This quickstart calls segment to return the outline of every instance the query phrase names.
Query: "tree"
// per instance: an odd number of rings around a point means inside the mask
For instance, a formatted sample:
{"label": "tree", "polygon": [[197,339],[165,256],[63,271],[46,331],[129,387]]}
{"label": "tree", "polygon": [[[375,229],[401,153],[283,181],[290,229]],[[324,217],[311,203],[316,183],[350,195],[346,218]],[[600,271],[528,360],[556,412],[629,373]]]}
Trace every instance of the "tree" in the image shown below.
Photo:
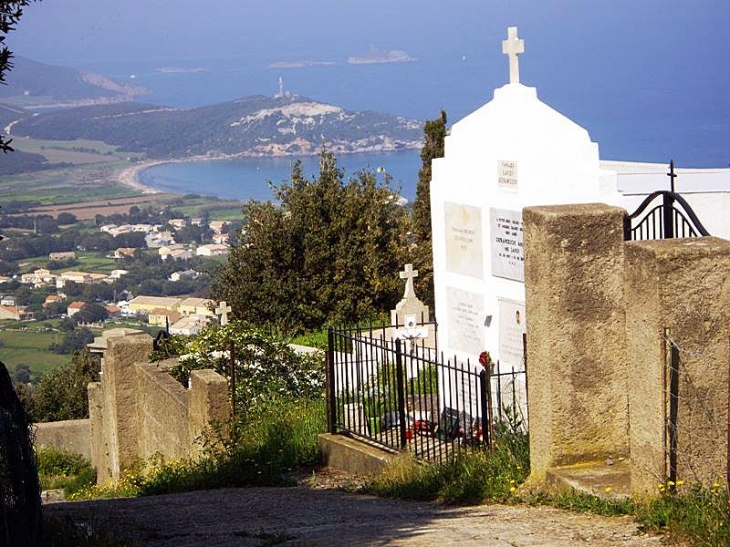
{"label": "tree", "polygon": [[439,118],[427,121],[424,127],[425,142],[421,152],[422,167],[419,171],[419,179],[417,185],[416,197],[413,207],[413,236],[416,247],[413,254],[413,260],[419,272],[419,277],[417,281],[417,293],[420,298],[433,309],[434,305],[433,265],[431,229],[430,186],[432,175],[432,159],[444,157],[447,117],[446,112],[442,110]]}
{"label": "tree", "polygon": [[[5,42],[6,36],[10,31],[14,30],[23,13],[23,8],[29,5],[34,0],[2,0],[0,3],[0,45],[2,46],[0,50],[0,83],[5,83],[5,77],[7,72],[12,69],[12,54]],[[0,134],[0,149],[4,152],[12,151],[13,149],[10,145],[11,140],[7,140]]]}
{"label": "tree", "polygon": [[74,352],[71,364],[56,368],[44,375],[33,397],[33,421],[44,422],[88,418],[88,399],[87,388],[88,384],[99,380],[99,371],[100,367],[98,358],[89,353],[88,350]]}
{"label": "tree", "polygon": [[397,196],[386,186],[379,186],[374,173],[365,171],[358,173],[346,184],[332,154],[322,152],[319,179],[305,180],[300,163],[295,164],[290,183],[274,189],[281,205],[253,202],[244,207],[244,215],[248,220],[241,244],[232,248],[227,262],[216,275],[212,292],[213,299],[229,301],[237,318],[256,324],[268,323],[288,332],[316,329],[327,323],[359,321],[386,311],[394,306],[403,288],[398,273],[406,258],[409,217],[404,208],[398,204]]}

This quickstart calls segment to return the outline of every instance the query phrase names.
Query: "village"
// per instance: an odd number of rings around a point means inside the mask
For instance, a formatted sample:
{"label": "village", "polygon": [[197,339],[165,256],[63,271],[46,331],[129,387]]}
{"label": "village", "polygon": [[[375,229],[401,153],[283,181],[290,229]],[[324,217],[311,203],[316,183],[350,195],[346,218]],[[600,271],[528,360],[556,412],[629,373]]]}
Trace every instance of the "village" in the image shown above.
{"label": "village", "polygon": [[[247,311],[238,303],[184,294],[173,296],[123,293],[124,298],[83,302],[67,294],[70,287],[117,283],[135,273],[123,267],[144,253],[163,264],[176,264],[168,279],[174,283],[201,275],[187,264],[198,258],[234,257],[246,247],[224,232],[225,222],[208,222],[210,243],[177,244],[176,231],[203,224],[200,219],[171,218],[164,224],[102,224],[97,230],[114,238],[144,232],[145,248],[119,247],[108,255],[121,266],[106,273],[40,268],[1,280],[47,294],[41,305],[105,330],[107,318],[144,317],[153,331],[104,331],[87,347],[101,356],[99,379],[88,384],[88,418],[37,424],[36,445],[78,454],[90,460],[97,482],[81,491],[90,498],[168,494],[220,486],[232,488],[295,485],[295,498],[306,487],[291,472],[304,463],[313,490],[319,475],[336,470],[361,481],[356,493],[418,501],[400,502],[429,514],[428,522],[364,532],[351,521],[334,537],[325,515],[292,522],[285,507],[267,506],[267,525],[286,542],[377,544],[403,537],[403,545],[442,544],[446,528],[453,543],[522,544],[545,533],[545,544],[657,545],[663,533],[674,534],[672,503],[704,503],[705,544],[720,545],[728,539],[727,498],[730,463],[730,227],[725,212],[730,205],[730,169],[675,169],[674,164],[604,161],[589,132],[539,99],[537,89],[521,83],[519,56],[525,54],[525,42],[512,26],[501,44],[508,61],[509,82],[495,89],[493,99],[448,128],[442,156],[433,159],[429,193],[433,286],[433,307],[418,298],[414,280],[426,273],[405,262],[395,281],[405,288],[384,325],[328,326],[326,350],[291,345],[238,320]],[[229,509],[202,526],[166,528],[161,516],[132,497],[104,506],[102,502],[50,504],[50,512],[84,522],[97,510],[130,511],[128,518],[156,538],[156,545],[235,544],[263,521],[237,520]],[[658,525],[650,519],[603,528],[609,519],[588,522],[585,533],[577,533],[561,513],[545,528],[513,536],[494,525],[490,504],[470,509],[432,510],[426,499],[454,503],[547,504],[562,508],[586,504],[602,515],[662,513],[667,519]],[[4,294],[0,318],[32,323],[33,309]],[[451,518],[481,520],[472,531],[455,530],[445,523]],[[334,505],[367,498],[328,492],[307,502],[332,496]],[[51,261],[77,260],[76,250],[48,256]],[[181,494],[189,506],[209,494]],[[84,316],[89,307],[104,307],[103,317]],[[319,425],[301,424],[315,414]],[[306,435],[307,449],[293,445]]]}

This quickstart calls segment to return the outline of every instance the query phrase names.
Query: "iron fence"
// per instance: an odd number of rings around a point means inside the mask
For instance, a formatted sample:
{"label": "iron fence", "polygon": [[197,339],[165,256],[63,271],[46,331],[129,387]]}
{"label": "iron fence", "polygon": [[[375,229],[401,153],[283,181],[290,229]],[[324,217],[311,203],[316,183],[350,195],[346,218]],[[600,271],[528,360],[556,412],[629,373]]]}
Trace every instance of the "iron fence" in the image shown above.
{"label": "iron fence", "polygon": [[407,337],[396,327],[384,327],[373,329],[330,329],[327,373],[328,425],[331,433],[345,434],[394,452],[408,450],[418,458],[431,461],[443,461],[464,447],[489,445],[498,428],[526,428],[526,373],[523,367],[502,367],[497,363],[487,369],[455,358],[446,359],[435,348],[436,327],[434,323],[419,324],[421,337]]}

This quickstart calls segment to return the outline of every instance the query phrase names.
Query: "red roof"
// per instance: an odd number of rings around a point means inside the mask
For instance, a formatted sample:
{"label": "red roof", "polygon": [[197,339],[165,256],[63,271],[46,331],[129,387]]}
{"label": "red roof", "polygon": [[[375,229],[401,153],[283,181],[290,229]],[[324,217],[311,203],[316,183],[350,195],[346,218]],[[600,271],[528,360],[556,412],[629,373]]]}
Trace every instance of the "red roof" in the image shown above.
{"label": "red roof", "polygon": [[75,301],[77,302],[72,302],[72,303],[68,305],[68,308],[76,309],[80,309],[84,308],[86,304],[87,303]]}

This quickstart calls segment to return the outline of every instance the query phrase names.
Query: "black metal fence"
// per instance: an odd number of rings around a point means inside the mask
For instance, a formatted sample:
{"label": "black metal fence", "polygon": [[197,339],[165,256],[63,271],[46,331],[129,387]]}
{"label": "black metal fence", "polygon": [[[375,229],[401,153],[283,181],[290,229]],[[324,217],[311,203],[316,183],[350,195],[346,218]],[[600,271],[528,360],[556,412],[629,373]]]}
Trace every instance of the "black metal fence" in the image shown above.
{"label": "black metal fence", "polygon": [[487,446],[493,438],[496,427],[526,428],[526,371],[510,367],[500,368],[499,362],[487,369],[454,359],[447,360],[435,348],[436,324],[419,324],[423,338],[409,338],[394,326],[374,329],[330,329],[327,374],[328,424],[330,432],[349,435],[392,451],[408,450],[419,458],[432,461],[444,461],[457,451],[470,446]]}
{"label": "black metal fence", "polygon": [[625,241],[697,237],[710,235],[690,206],[682,196],[674,192],[668,191],[659,191],[651,194],[643,201],[634,213],[626,217],[624,232]]}

